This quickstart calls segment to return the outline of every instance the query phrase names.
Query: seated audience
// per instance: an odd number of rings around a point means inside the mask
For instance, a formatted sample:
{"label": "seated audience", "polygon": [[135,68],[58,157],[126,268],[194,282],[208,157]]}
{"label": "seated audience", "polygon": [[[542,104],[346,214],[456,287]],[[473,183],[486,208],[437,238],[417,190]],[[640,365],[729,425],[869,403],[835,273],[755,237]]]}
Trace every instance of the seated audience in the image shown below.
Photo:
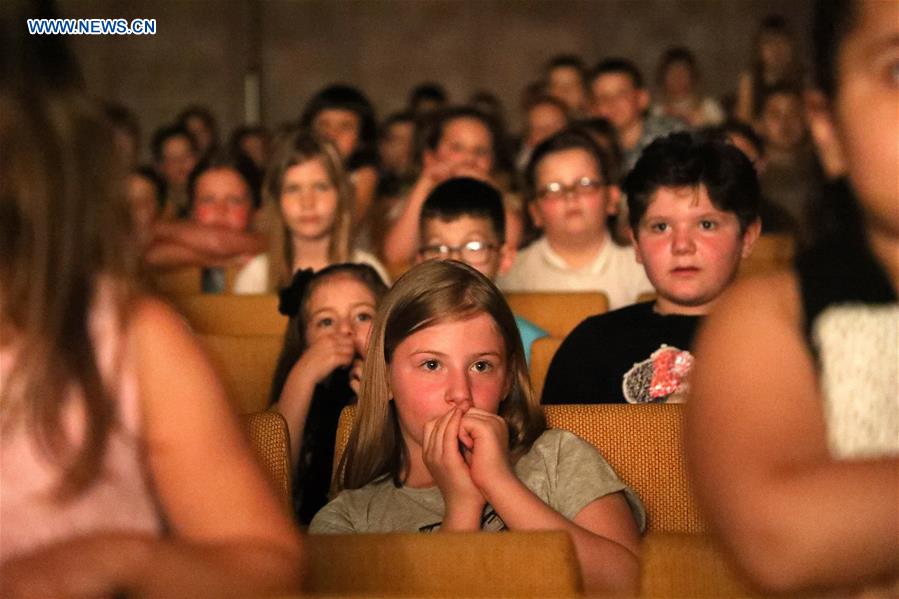
{"label": "seated audience", "polygon": [[440,83],[434,82],[424,82],[417,85],[410,90],[408,98],[408,110],[418,119],[442,110],[448,106],[448,95],[445,89]]}
{"label": "seated audience", "polygon": [[258,171],[264,172],[268,160],[270,147],[270,136],[268,130],[261,126],[246,125],[236,128],[231,135],[229,146],[229,155],[236,160],[248,159]]}
{"label": "seated audience", "polygon": [[763,18],[759,24],[752,49],[753,53],[750,66],[739,75],[734,118],[748,124],[755,125],[761,110],[762,100],[772,88],[785,86],[799,89],[802,85],[804,77],[802,66],[798,59],[795,36],[786,19],[779,14],[770,14]]}
{"label": "seated audience", "polygon": [[[199,165],[188,179],[188,192],[191,199],[191,219],[201,225],[235,231],[247,231],[251,225],[254,205],[252,187],[245,173],[232,162],[210,160]],[[202,270],[202,288],[203,293],[220,293],[228,291],[235,293],[259,293],[254,281],[259,277],[260,268],[264,273],[267,266],[263,252],[238,269],[229,287],[226,270],[218,266],[208,266]]]}
{"label": "seated audience", "polygon": [[[438,184],[451,177],[468,176],[488,181],[495,170],[501,135],[495,125],[485,114],[472,108],[463,106],[448,109],[432,116],[432,121],[423,135],[423,148],[421,154],[421,172],[406,200],[397,206],[399,214],[387,228],[384,241],[384,256],[388,263],[394,266],[408,265],[414,260],[419,246],[419,220],[421,207],[430,191]],[[510,198],[504,197],[506,216],[506,243],[515,248],[521,235],[521,221],[520,210]]]}
{"label": "seated audience", "polygon": [[[749,125],[740,121],[728,120],[720,125],[703,129],[702,134],[711,139],[717,139],[732,144],[743,152],[753,165],[759,178],[765,172],[766,164],[764,143],[753,128]],[[798,230],[798,223],[786,210],[767,200],[763,193],[760,198],[759,213],[762,223],[762,234],[788,234],[795,235]]]}
{"label": "seated audience", "polygon": [[586,69],[582,59],[575,55],[563,54],[555,56],[549,60],[544,69],[544,75],[545,90],[541,90],[565,104],[569,115],[577,117],[584,116],[587,106],[587,98]]}
{"label": "seated audience", "polygon": [[591,115],[608,119],[616,129],[618,141],[624,155],[622,176],[634,165],[643,149],[657,137],[666,135],[684,127],[683,122],[669,117],[647,115],[651,100],[649,91],[645,86],[643,76],[637,67],[631,61],[620,58],[610,58],[602,61],[591,70],[588,77],[591,100]]}
{"label": "seated audience", "polygon": [[195,140],[185,128],[177,125],[173,125],[158,129],[152,139],[152,153],[155,167],[166,183],[167,193],[161,216],[167,220],[187,217],[188,208],[187,179],[197,164],[199,156]]}
{"label": "seated audience", "polygon": [[758,216],[759,188],[752,164],[738,148],[719,141],[703,141],[681,132],[654,141],[645,151],[623,184],[629,199],[632,236],[638,261],[642,264],[657,294],[657,299],[588,318],[567,337],[553,358],[544,387],[542,403],[637,403],[683,401],[688,386],[694,336],[703,316],[708,314],[735,277],[742,258],[748,256],[761,228]]}
{"label": "seated audience", "polygon": [[770,90],[762,101],[758,128],[765,146],[765,168],[760,174],[761,191],[768,201],[786,211],[799,226],[803,236],[808,236],[807,225],[811,211],[815,209],[813,202],[820,194],[824,176],[812,146],[804,116],[802,99],[799,91],[793,88],[779,87]]}
{"label": "seated audience", "polygon": [[141,134],[138,120],[135,114],[125,106],[114,102],[104,102],[104,109],[105,115],[112,128],[116,149],[122,158],[124,167],[128,169],[135,169],[140,162]]}
{"label": "seated audience", "polygon": [[247,281],[247,292],[264,293],[288,285],[296,271],[308,268],[320,270],[331,264],[347,262],[370,264],[384,280],[388,281],[387,271],[373,255],[355,248],[351,240],[353,200],[353,191],[335,146],[299,128],[286,136],[272,157],[266,177],[263,193],[271,222],[269,255],[261,257],[252,280]]}
{"label": "seated audience", "polygon": [[[183,319],[163,303],[140,292],[134,277],[135,253],[124,190],[125,171],[100,108],[80,92],[51,80],[34,89],[6,84],[7,69],[0,69],[0,191],[4,212],[0,242],[0,397],[3,448],[0,452],[0,578],[4,597],[53,597],[122,596],[183,597],[258,596],[299,592],[302,542],[251,451],[210,364]],[[30,56],[3,45],[4,57]],[[28,77],[41,77],[39,65]]]}
{"label": "seated audience", "polygon": [[530,387],[521,344],[514,318],[500,291],[481,273],[460,262],[433,260],[412,268],[385,296],[372,327],[369,356],[365,363],[355,425],[338,474],[337,497],[317,514],[310,526],[311,533],[498,531],[503,530],[563,530],[571,534],[587,591],[635,593],[638,573],[639,532],[646,518],[640,502],[592,445],[565,431],[546,429],[543,412]]}
{"label": "seated audience", "polygon": [[152,167],[146,166],[133,169],[127,178],[125,194],[131,210],[132,222],[139,251],[143,253],[152,239],[152,228],[159,216],[165,196],[165,183]]}
{"label": "seated audience", "polygon": [[520,173],[524,171],[535,147],[544,140],[565,128],[568,123],[568,108],[564,103],[552,96],[544,95],[530,99],[524,107],[525,123],[525,135],[515,163],[516,168]]}
{"label": "seated audience", "polygon": [[[687,456],[698,499],[714,529],[740,569],[766,593],[848,596],[896,596],[899,586],[899,361],[899,209],[899,143],[899,88],[896,84],[896,58],[899,47],[899,6],[896,2],[829,0],[817,4],[814,32],[819,83],[830,101],[829,119],[846,158],[849,183],[855,198],[853,218],[842,220],[843,230],[799,256],[792,271],[739,282],[718,304],[699,334],[685,439]],[[860,585],[882,585],[880,594],[861,592]]]}
{"label": "seated audience", "polygon": [[652,106],[651,111],[652,116],[663,116],[681,120],[692,128],[696,128],[720,124],[724,119],[724,113],[719,103],[712,97],[701,95],[699,90],[700,74],[696,59],[692,52],[687,47],[674,47],[668,49],[661,57],[657,71],[657,83],[661,92],[660,96]]}
{"label": "seated audience", "polygon": [[613,309],[635,302],[639,294],[652,290],[651,284],[635,259],[633,249],[615,245],[607,226],[607,219],[617,199],[618,187],[610,183],[607,162],[603,157],[602,151],[588,134],[574,130],[565,130],[546,140],[536,148],[525,175],[529,212],[536,225],[543,230],[543,236],[519,252],[509,272],[498,281],[504,291],[600,291],[606,294]]}
{"label": "seated audience", "polygon": [[193,105],[182,111],[176,119],[177,125],[187,130],[194,140],[197,154],[199,160],[206,160],[215,155],[219,150],[219,137],[218,126],[215,118],[207,106]]}
{"label": "seated audience", "polygon": [[354,196],[352,211],[354,223],[364,223],[378,186],[376,135],[376,123],[374,109],[368,98],[355,87],[337,84],[326,87],[317,93],[306,106],[299,122],[300,127],[314,132],[321,140],[331,142],[338,151],[351,185]]}
{"label": "seated audience", "polygon": [[[464,262],[492,280],[511,266],[515,251],[504,243],[505,225],[505,216],[500,192],[489,184],[477,179],[461,177],[450,179],[435,187],[428,196],[422,208],[420,223],[421,246],[418,253],[418,262],[434,259],[452,259]],[[530,362],[530,351],[533,341],[546,335],[545,331],[521,316],[515,315],[525,354],[526,361]]]}
{"label": "seated audience", "polygon": [[311,270],[297,271],[290,286],[280,290],[279,311],[290,319],[271,389],[272,408],[283,415],[288,426],[291,453],[294,513],[301,524],[308,525],[314,514],[328,502],[338,421],[342,408],[355,402],[359,387],[362,364],[366,354],[368,334],[378,303],[386,291],[386,286],[375,271],[366,264],[334,264],[313,274]]}

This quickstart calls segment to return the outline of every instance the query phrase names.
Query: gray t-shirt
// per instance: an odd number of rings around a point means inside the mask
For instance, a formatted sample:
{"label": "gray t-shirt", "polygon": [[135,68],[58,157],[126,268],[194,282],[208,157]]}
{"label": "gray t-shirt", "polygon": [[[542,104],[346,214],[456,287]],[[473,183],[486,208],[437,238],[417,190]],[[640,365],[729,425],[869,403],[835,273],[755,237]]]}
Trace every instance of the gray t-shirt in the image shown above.
{"label": "gray t-shirt", "polygon": [[[596,448],[566,430],[551,429],[544,432],[515,466],[516,475],[534,493],[549,506],[570,520],[592,501],[615,492],[623,492],[640,530],[645,529],[645,512],[636,494],[621,481]],[[442,494],[437,487],[422,488],[396,487],[387,479],[356,489],[343,491],[314,517],[309,528],[309,533],[350,533],[429,532],[439,529],[445,510]],[[502,530],[507,527],[489,504],[482,515],[481,530]]]}

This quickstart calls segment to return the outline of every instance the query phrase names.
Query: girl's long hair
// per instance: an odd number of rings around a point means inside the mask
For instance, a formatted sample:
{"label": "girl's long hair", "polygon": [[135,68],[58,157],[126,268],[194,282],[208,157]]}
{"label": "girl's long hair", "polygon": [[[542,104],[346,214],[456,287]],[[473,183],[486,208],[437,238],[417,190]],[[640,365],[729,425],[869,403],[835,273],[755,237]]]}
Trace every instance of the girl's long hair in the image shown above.
{"label": "girl's long hair", "polygon": [[[111,429],[116,425],[116,406],[98,365],[96,346],[90,330],[90,318],[102,280],[112,282],[114,310],[119,326],[133,294],[132,284],[136,263],[130,215],[124,196],[124,172],[117,158],[112,134],[98,106],[77,91],[21,88],[0,93],[0,344],[15,354],[14,365],[4,376],[0,401],[0,422],[4,433],[24,427],[42,452],[62,471],[58,492],[63,499],[84,491],[99,475]],[[81,441],[71,438],[63,416],[76,406],[85,419]]]}
{"label": "girl's long hair", "polygon": [[287,133],[278,144],[266,174],[263,186],[263,201],[268,211],[271,224],[269,258],[270,273],[269,280],[273,290],[289,284],[293,273],[294,253],[291,234],[281,214],[280,200],[285,174],[291,167],[316,159],[320,160],[337,192],[337,209],[329,247],[329,259],[331,263],[348,262],[351,252],[351,229],[353,221],[354,191],[336,149],[328,142],[318,140],[309,132],[302,128]]}
{"label": "girl's long hair", "polygon": [[389,291],[382,302],[372,327],[368,353],[365,362],[355,424],[334,483],[335,490],[360,488],[374,481],[390,478],[396,486],[402,486],[409,461],[408,450],[401,434],[388,383],[388,369],[395,349],[405,339],[415,332],[440,323],[463,320],[485,312],[493,318],[503,338],[509,367],[510,391],[500,404],[498,412],[508,424],[510,449],[514,457],[525,453],[546,427],[543,411],[531,388],[519,332],[513,315],[501,292],[485,277],[473,268],[457,261],[430,261],[415,267],[402,276]]}

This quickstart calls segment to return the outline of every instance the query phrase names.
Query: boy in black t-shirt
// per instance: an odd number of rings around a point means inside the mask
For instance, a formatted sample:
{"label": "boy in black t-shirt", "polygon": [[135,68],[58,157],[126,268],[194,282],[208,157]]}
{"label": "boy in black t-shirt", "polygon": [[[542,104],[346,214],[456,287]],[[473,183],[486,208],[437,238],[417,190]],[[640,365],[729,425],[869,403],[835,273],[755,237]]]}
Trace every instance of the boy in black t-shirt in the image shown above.
{"label": "boy in black t-shirt", "polygon": [[644,403],[682,400],[693,359],[690,350],[700,317],[708,312],[735,277],[741,260],[748,256],[760,232],[758,182],[752,164],[739,149],[719,141],[706,141],[678,132],[657,140],[647,147],[624,183],[630,209],[629,218],[636,255],[657,293],[657,299],[588,318],[567,337],[552,360],[543,391],[543,403]]}

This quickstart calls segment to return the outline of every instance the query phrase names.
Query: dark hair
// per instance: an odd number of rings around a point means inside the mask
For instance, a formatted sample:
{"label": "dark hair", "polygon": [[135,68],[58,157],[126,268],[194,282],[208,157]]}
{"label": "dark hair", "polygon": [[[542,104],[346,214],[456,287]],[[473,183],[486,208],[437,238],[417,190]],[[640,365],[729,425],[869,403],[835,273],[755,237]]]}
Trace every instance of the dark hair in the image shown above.
{"label": "dark hair", "polygon": [[419,222],[422,228],[427,220],[434,219],[445,221],[452,221],[464,216],[488,219],[500,244],[505,242],[505,215],[501,194],[494,186],[477,179],[466,177],[457,177],[448,180],[435,187],[428,195],[422,207]]}
{"label": "dark hair", "polygon": [[211,137],[209,149],[207,150],[214,151],[218,148],[218,137],[219,135],[217,121],[208,107],[200,105],[191,105],[186,108],[180,113],[176,119],[176,123],[188,130],[187,121],[192,118],[197,118],[201,120],[206,128],[210,131]]}
{"label": "dark hair", "polygon": [[621,175],[624,158],[615,128],[610,121],[601,117],[590,117],[571,122],[571,128],[585,132],[591,136],[603,152],[602,157],[606,166],[609,182],[617,184]]}
{"label": "dark hair", "polygon": [[759,217],[760,189],[755,169],[744,153],[734,146],[717,140],[711,141],[682,132],[655,139],[643,152],[637,162],[624,181],[623,188],[628,198],[629,222],[636,236],[639,230],[639,224],[655,194],[661,187],[694,187],[704,184],[713,205],[720,210],[735,213],[742,232]]}
{"label": "dark hair", "polygon": [[419,159],[424,150],[434,151],[439,145],[448,124],[456,120],[465,118],[477,120],[484,125],[490,134],[494,165],[498,164],[502,147],[502,134],[497,123],[490,116],[471,106],[456,106],[443,109],[430,116],[422,123],[420,145],[418,153]]}
{"label": "dark hair", "polygon": [[299,125],[303,128],[313,131],[313,123],[318,114],[325,110],[347,110],[357,115],[360,121],[359,140],[352,156],[347,157],[345,161],[348,167],[356,155],[371,153],[376,140],[377,130],[374,107],[371,102],[358,88],[344,84],[333,84],[317,92],[308,102],[300,118]]}
{"label": "dark hair", "polygon": [[163,147],[168,140],[177,137],[183,137],[187,139],[192,150],[196,154],[198,151],[196,141],[186,128],[179,124],[174,124],[161,127],[155,131],[151,141],[151,149],[154,161],[158,162],[162,160]]}
{"label": "dark hair", "polygon": [[107,101],[103,103],[103,107],[105,115],[108,121],[114,129],[123,131],[135,141],[135,147],[139,149],[140,141],[140,129],[137,117],[132,111],[122,104]]}
{"label": "dark hair", "polygon": [[544,93],[531,96],[525,99],[523,106],[523,111],[528,112],[538,106],[547,104],[553,106],[562,112],[566,117],[569,117],[569,109],[566,104],[554,96]]}
{"label": "dark hair", "polygon": [[831,97],[836,93],[837,73],[837,62],[839,47],[849,32],[855,27],[857,19],[857,8],[855,0],[816,0],[812,32],[812,39],[814,51],[816,85],[827,95]]}
{"label": "dark hair", "polygon": [[[330,265],[314,273],[310,279],[303,281],[302,288],[292,289],[298,296],[298,311],[289,318],[282,347],[274,373],[270,395],[270,405],[278,401],[288,375],[297,361],[306,350],[306,308],[309,298],[314,290],[332,278],[338,276],[348,276],[364,284],[372,293],[379,303],[388,288],[375,269],[368,264],[354,263],[340,263]],[[294,282],[303,278],[301,271],[294,275]]]}
{"label": "dark hair", "polygon": [[589,71],[588,76],[588,81],[592,83],[599,77],[606,74],[622,74],[628,76],[636,89],[644,89],[645,85],[642,74],[637,66],[631,61],[627,59],[614,57],[602,60]]}
{"label": "dark hair", "polygon": [[593,157],[597,164],[598,170],[604,184],[612,184],[608,167],[608,161],[604,151],[585,130],[569,127],[548,138],[536,146],[529,161],[524,173],[525,187],[525,194],[528,200],[532,201],[536,199],[536,170],[539,165],[548,155],[563,151],[574,149],[580,149],[585,151]]}
{"label": "dark hair", "polygon": [[577,71],[582,81],[585,79],[586,69],[584,62],[579,56],[572,54],[560,54],[552,57],[548,60],[544,68],[544,74],[548,77],[551,71],[560,68],[570,68]]}
{"label": "dark hair", "polygon": [[245,184],[249,192],[249,199],[253,207],[257,207],[260,203],[261,190],[258,184],[258,175],[249,169],[249,165],[245,162],[228,159],[218,155],[203,159],[189,174],[187,182],[188,210],[192,212],[197,182],[202,175],[209,171],[216,170],[229,170],[235,172]]}
{"label": "dark hair", "polygon": [[424,82],[417,85],[410,91],[408,99],[408,108],[414,113],[418,112],[420,103],[424,101],[431,101],[441,105],[445,104],[448,100],[447,94],[443,86],[436,82]]}
{"label": "dark hair", "polygon": [[409,123],[416,124],[416,117],[414,113],[408,110],[391,113],[381,124],[378,131],[379,140],[385,137],[388,131],[393,125],[401,123]]}
{"label": "dark hair", "polygon": [[243,125],[234,129],[230,137],[228,150],[231,157],[235,158],[239,155],[245,154],[241,148],[241,144],[245,138],[253,136],[260,136],[269,142],[270,135],[267,129],[260,125]]}
{"label": "dark hair", "polygon": [[165,181],[153,167],[148,165],[143,165],[133,169],[132,174],[143,178],[152,184],[156,193],[156,199],[159,209],[163,209],[167,190],[167,185]]}
{"label": "dark hair", "polygon": [[695,56],[689,48],[682,46],[668,48],[660,58],[656,73],[656,81],[659,86],[664,84],[665,73],[672,64],[677,63],[683,63],[687,65],[690,70],[694,84],[698,78],[698,70]]}

